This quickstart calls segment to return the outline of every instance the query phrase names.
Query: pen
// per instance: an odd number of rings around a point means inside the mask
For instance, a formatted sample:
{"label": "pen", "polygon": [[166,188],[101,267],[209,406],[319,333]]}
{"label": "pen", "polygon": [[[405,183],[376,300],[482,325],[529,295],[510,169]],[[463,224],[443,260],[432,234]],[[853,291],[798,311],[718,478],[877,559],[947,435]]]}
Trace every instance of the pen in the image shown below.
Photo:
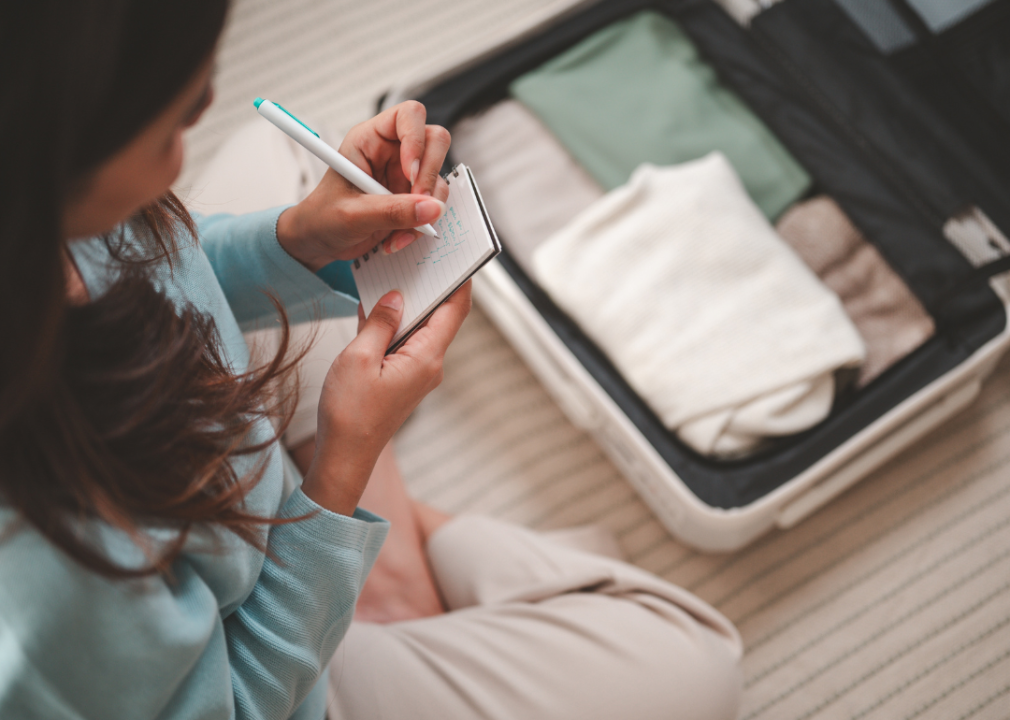
{"label": "pen", "polygon": [[[391,191],[382,185],[325,142],[310,128],[283,107],[262,98],[257,98],[254,103],[259,114],[268,120],[311,153],[364,193],[375,195],[391,195]],[[413,228],[419,232],[435,238],[439,237],[436,230],[429,224]]]}

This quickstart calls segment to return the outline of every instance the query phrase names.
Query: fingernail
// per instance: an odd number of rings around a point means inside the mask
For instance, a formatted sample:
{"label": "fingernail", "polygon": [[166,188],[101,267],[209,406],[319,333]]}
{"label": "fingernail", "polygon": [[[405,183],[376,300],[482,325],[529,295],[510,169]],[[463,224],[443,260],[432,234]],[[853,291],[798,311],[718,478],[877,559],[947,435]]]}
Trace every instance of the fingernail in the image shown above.
{"label": "fingernail", "polygon": [[383,245],[384,254],[392,254],[398,252],[408,246],[416,237],[410,233],[398,233],[392,237]]}
{"label": "fingernail", "polygon": [[445,213],[446,209],[445,204],[435,198],[419,201],[416,205],[416,214],[418,222],[425,223],[430,223],[436,221]]}
{"label": "fingernail", "polygon": [[381,298],[378,302],[378,304],[396,311],[400,310],[403,305],[403,299],[401,294],[397,291],[392,291]]}
{"label": "fingernail", "polygon": [[412,185],[416,183],[417,176],[419,171],[420,161],[419,159],[415,159],[411,165],[411,172],[410,181]]}

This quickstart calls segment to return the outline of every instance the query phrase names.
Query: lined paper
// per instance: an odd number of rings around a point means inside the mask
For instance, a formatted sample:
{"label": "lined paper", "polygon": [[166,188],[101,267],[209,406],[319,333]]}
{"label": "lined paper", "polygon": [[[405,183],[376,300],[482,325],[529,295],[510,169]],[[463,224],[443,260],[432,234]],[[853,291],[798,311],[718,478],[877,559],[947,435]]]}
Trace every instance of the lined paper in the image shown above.
{"label": "lined paper", "polygon": [[404,296],[404,311],[400,327],[393,339],[394,343],[406,335],[481,265],[495,253],[495,244],[481,211],[471,179],[464,166],[459,165],[448,178],[449,193],[446,212],[434,225],[438,238],[423,236],[402,251],[387,256],[380,247],[354,261],[352,269],[364,311],[369,315],[379,299],[391,290],[398,289]]}

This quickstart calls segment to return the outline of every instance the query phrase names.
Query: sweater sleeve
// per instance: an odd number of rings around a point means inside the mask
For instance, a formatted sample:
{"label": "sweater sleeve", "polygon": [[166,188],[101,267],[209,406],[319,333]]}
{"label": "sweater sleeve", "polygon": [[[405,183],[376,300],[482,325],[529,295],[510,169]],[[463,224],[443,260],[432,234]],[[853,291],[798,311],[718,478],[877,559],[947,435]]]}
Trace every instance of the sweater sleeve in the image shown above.
{"label": "sweater sleeve", "polygon": [[[0,717],[56,720],[99,717],[111,720],[140,717],[179,720],[198,718],[289,719],[313,688],[350,623],[358,594],[386,535],[388,523],[362,510],[348,518],[321,509],[296,489],[278,514],[282,517],[312,517],[271,528],[266,554],[251,592],[230,612],[222,613],[218,594],[223,583],[233,585],[242,578],[204,577],[202,561],[190,562],[187,555],[174,565],[172,578],[153,577],[137,581],[110,581],[76,564],[37,533],[0,511],[0,523],[8,532],[0,548]],[[120,561],[143,563],[139,550],[120,535],[105,533],[100,543]],[[232,563],[232,573],[255,572],[255,562],[248,568]],[[215,552],[234,554],[225,538]]]}
{"label": "sweater sleeve", "polygon": [[270,548],[274,557],[267,561],[250,597],[224,622],[239,718],[288,718],[314,686],[351,623],[357,598],[389,528],[387,522],[359,509],[352,520],[317,507],[299,490],[287,501],[281,516],[294,517],[316,512],[310,519],[275,527]]}
{"label": "sweater sleeve", "polygon": [[347,261],[336,261],[315,275],[285,251],[278,242],[276,232],[277,221],[286,206],[239,216],[226,215],[196,216],[201,242],[233,312],[243,331],[252,329],[276,316],[268,292],[281,301],[293,323],[322,318],[355,315],[358,303],[357,291]]}

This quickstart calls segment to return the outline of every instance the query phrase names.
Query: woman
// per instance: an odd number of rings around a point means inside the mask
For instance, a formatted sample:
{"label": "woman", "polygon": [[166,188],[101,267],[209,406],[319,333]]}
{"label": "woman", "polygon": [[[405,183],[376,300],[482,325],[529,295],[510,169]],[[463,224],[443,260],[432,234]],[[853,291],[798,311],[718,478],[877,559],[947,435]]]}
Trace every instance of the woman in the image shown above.
{"label": "woman", "polygon": [[[301,474],[277,441],[291,404],[276,392],[300,354],[288,349],[286,323],[356,312],[353,287],[330,287],[313,272],[382,241],[391,252],[414,240],[409,228],[438,219],[447,188],[437,175],[450,142],[445,130],[426,126],[420,105],[401,105],[351,130],[340,150],[398,193],[388,198],[364,197],[331,172],[302,203],[243,216],[192,219],[169,190],[182,162],[181,134],[209,104],[214,51],[227,9],[225,0],[80,0],[74,3],[41,0],[2,6],[0,20],[5,88],[0,115],[0,266],[4,337],[0,354],[0,718],[323,718],[327,667],[332,657],[332,717],[731,717],[737,705],[739,641],[731,625],[699,600],[632,567],[484,519],[447,517],[408,500],[387,444],[401,422],[440,378],[442,357],[469,309],[469,287],[458,292],[397,354],[383,357],[403,307],[398,292],[385,296],[329,370],[319,401],[315,441],[296,451],[306,470]],[[280,323],[281,351],[264,365],[252,364],[242,332]],[[362,497],[394,519],[390,545],[379,554],[389,524],[357,506]]]}

